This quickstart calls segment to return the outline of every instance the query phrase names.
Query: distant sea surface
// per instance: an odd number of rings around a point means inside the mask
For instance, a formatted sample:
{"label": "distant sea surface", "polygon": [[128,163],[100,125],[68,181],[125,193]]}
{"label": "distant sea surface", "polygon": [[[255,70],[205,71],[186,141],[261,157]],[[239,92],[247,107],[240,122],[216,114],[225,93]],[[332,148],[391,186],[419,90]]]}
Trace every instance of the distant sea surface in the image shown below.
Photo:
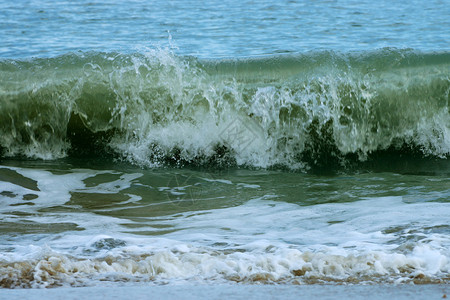
{"label": "distant sea surface", "polygon": [[446,1],[191,1],[34,1],[0,1],[0,288],[185,284],[369,284],[450,283],[450,4]]}

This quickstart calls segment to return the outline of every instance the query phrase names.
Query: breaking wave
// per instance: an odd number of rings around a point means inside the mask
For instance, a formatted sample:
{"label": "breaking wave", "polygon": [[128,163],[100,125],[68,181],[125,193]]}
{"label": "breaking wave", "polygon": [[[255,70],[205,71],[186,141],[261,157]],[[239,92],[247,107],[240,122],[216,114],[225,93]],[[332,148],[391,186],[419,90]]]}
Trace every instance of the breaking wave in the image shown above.
{"label": "breaking wave", "polygon": [[450,53],[425,53],[387,48],[376,51],[342,53],[329,51],[245,59],[202,60],[192,57],[181,57],[163,49],[151,49],[146,53],[125,54],[115,53],[73,53],[57,57],[0,61],[0,145],[3,157],[21,156],[44,159],[99,155],[120,158],[141,166],[152,167],[169,164],[182,165],[229,164],[264,168],[276,166],[299,168],[317,165],[342,164],[347,160],[365,161],[375,153],[386,151],[430,157],[448,158],[450,151]]}

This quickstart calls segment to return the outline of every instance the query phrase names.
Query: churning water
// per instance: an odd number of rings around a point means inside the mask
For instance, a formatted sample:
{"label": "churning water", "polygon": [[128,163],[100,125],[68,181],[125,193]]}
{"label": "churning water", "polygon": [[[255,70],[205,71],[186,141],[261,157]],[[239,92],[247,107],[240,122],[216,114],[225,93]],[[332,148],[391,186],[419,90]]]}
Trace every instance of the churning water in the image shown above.
{"label": "churning water", "polygon": [[0,2],[0,287],[33,287],[119,285],[138,282],[159,284],[192,283],[260,283],[305,284],[328,283],[449,283],[450,277],[450,7],[446,1],[401,1],[394,5],[387,1],[207,1],[130,1],[122,4],[103,1],[52,2],[48,1]]}

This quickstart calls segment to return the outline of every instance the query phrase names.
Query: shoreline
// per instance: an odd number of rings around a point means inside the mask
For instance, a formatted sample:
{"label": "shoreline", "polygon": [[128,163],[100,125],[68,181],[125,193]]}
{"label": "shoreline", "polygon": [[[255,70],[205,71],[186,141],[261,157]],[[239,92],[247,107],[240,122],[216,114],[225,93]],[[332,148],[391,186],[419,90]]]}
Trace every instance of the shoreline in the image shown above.
{"label": "shoreline", "polygon": [[192,285],[126,286],[118,287],[114,286],[90,287],[66,287],[43,289],[0,289],[0,298],[12,300],[19,299],[108,299],[112,298],[117,299],[146,299],[150,298],[161,299],[224,299],[228,298],[235,299],[275,299],[279,298],[288,299],[340,299],[345,298],[370,300],[371,299],[384,299],[388,297],[399,300],[404,299],[444,299],[450,297],[450,285],[444,284],[410,285],[268,285],[208,285]]}

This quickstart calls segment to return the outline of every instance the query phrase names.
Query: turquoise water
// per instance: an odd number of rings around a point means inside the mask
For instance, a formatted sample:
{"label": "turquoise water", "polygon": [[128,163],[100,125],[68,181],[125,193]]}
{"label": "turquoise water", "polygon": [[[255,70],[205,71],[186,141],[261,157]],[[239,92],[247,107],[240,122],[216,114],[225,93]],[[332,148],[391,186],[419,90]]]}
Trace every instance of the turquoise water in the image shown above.
{"label": "turquoise water", "polygon": [[119,4],[97,1],[58,2],[34,1],[15,3],[0,1],[0,232],[0,286],[5,288],[145,284],[324,284],[449,283],[450,264],[450,51],[450,6],[444,1],[391,2],[337,1],[250,1],[246,2],[134,1]]}

